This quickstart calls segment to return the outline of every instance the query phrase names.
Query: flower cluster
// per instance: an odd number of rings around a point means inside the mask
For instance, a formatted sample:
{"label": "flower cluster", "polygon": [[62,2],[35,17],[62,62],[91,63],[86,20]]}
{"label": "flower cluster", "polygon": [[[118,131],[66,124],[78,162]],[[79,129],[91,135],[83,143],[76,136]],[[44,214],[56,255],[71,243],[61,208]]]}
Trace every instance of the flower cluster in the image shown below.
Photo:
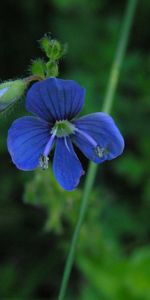
{"label": "flower cluster", "polygon": [[78,84],[74,81],[53,78],[49,78],[40,82],[34,83],[27,93],[26,104],[26,110],[35,116],[28,116],[20,118],[14,121],[8,133],[8,138],[7,142],[9,151],[13,161],[17,168],[27,171],[40,167],[44,169],[48,168],[49,154],[55,144],[53,167],[53,171],[56,179],[63,188],[67,190],[72,190],[78,185],[80,178],[84,173],[82,166],[74,150],[73,144],[77,146],[83,153],[86,157],[96,163],[101,163],[107,160],[113,159],[120,155],[123,151],[124,145],[124,140],[113,120],[110,116],[102,112],[94,113],[75,119],[74,118],[81,110],[84,104],[85,90]]}

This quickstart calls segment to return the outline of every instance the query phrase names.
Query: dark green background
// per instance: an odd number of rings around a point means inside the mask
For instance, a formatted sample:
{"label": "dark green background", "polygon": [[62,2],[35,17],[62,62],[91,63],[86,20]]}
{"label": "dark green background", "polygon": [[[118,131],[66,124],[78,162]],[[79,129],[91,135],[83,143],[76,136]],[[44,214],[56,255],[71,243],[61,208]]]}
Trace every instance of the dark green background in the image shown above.
{"label": "dark green background", "polygon": [[[139,1],[126,55],[122,68],[118,89],[115,96],[112,114],[124,137],[126,145],[124,153],[120,158],[99,166],[95,186],[90,198],[89,206],[84,225],[83,225],[66,300],[150,300],[150,194],[150,141],[149,137],[150,129],[150,48],[149,23],[150,1]],[[0,294],[0,299],[26,300],[35,299],[57,299],[63,269],[66,255],[77,217],[84,181],[84,177],[79,187],[75,192],[69,193],[61,190],[50,171],[22,172],[16,169],[12,163],[6,148],[6,139],[7,131],[12,121],[17,117],[26,113],[21,102],[5,116],[0,118]],[[37,42],[46,32],[50,32],[52,36],[68,44],[68,53],[60,63],[60,77],[76,80],[86,88],[87,92],[84,113],[100,111],[102,106],[111,65],[120,33],[120,28],[126,1],[96,0],[41,0],[3,0],[0,4],[0,77],[2,81],[7,79],[28,76],[28,71],[31,59],[36,58],[43,55]],[[85,169],[87,168],[87,160],[78,152],[80,158]]]}

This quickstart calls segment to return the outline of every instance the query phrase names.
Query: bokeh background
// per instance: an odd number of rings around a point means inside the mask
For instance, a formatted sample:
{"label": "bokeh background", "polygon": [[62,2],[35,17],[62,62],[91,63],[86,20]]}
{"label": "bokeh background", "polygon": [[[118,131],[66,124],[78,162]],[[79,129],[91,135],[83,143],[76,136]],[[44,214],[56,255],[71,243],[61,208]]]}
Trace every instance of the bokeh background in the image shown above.
{"label": "bokeh background", "polygon": [[[126,56],[123,64],[117,92],[115,96],[112,114],[114,118],[124,136],[126,145],[124,154],[119,158],[99,166],[96,181],[90,197],[89,205],[84,224],[82,228],[68,290],[65,300],[150,300],[150,294],[150,146],[150,54],[149,18],[150,6],[150,1],[139,1],[131,33]],[[6,147],[6,136],[8,128],[13,120],[25,113],[22,100],[18,105],[11,110],[6,116],[0,118],[0,299],[26,300],[35,299],[56,299],[61,281],[64,264],[71,238],[77,218],[84,182],[84,177],[78,189],[71,193],[63,191],[56,183],[51,172],[51,167],[48,171],[24,172],[18,171],[12,163]],[[120,33],[120,27],[126,3],[124,0],[41,0],[2,0],[0,6],[0,77],[2,81],[11,78],[17,78],[27,76],[31,60],[43,55],[37,42],[46,32],[50,32],[52,36],[68,44],[68,53],[60,63],[60,77],[76,80],[85,87],[87,91],[85,107],[83,113],[89,113],[101,110],[111,65]],[[78,150],[79,156],[86,170],[89,163]]]}

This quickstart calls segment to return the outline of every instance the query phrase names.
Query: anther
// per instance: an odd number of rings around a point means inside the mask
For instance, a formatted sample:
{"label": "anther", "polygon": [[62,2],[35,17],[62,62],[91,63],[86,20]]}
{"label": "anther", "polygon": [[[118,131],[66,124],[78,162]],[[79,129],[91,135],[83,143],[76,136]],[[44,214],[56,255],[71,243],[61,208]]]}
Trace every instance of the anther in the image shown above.
{"label": "anther", "polygon": [[44,170],[48,169],[48,165],[49,157],[44,155],[41,155],[39,159],[39,163],[41,168]]}
{"label": "anther", "polygon": [[49,158],[48,156],[52,148],[54,141],[56,133],[56,130],[50,137],[50,138],[47,143],[43,152],[39,158],[39,164],[42,169],[45,170],[48,168],[48,164]]}
{"label": "anther", "polygon": [[94,150],[96,155],[100,158],[103,158],[108,152],[108,150],[98,145],[97,145]]}

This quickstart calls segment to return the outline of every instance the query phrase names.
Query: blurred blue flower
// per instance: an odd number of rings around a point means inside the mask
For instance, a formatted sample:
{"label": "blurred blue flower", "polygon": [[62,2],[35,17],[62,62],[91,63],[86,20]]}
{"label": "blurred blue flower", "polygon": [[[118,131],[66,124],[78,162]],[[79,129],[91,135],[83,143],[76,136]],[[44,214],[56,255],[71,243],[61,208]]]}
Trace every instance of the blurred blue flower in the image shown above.
{"label": "blurred blue flower", "polygon": [[84,173],[82,166],[74,150],[73,143],[83,152],[86,157],[96,163],[101,163],[106,160],[110,160],[115,158],[123,152],[124,144],[123,138],[111,117],[104,113],[94,113],[80,118],[76,120],[74,118],[82,109],[84,102],[85,90],[78,84],[74,81],[70,80],[66,80],[50,78],[43,81],[33,84],[27,93],[26,104],[26,109],[36,116],[28,116],[20,118],[14,121],[8,133],[8,138],[7,143],[10,154],[15,165],[22,170],[32,170],[40,166],[45,170],[48,166],[49,154],[55,142],[56,145],[53,163],[53,170],[56,179],[63,188],[67,190],[72,190],[78,185],[80,178]]}

